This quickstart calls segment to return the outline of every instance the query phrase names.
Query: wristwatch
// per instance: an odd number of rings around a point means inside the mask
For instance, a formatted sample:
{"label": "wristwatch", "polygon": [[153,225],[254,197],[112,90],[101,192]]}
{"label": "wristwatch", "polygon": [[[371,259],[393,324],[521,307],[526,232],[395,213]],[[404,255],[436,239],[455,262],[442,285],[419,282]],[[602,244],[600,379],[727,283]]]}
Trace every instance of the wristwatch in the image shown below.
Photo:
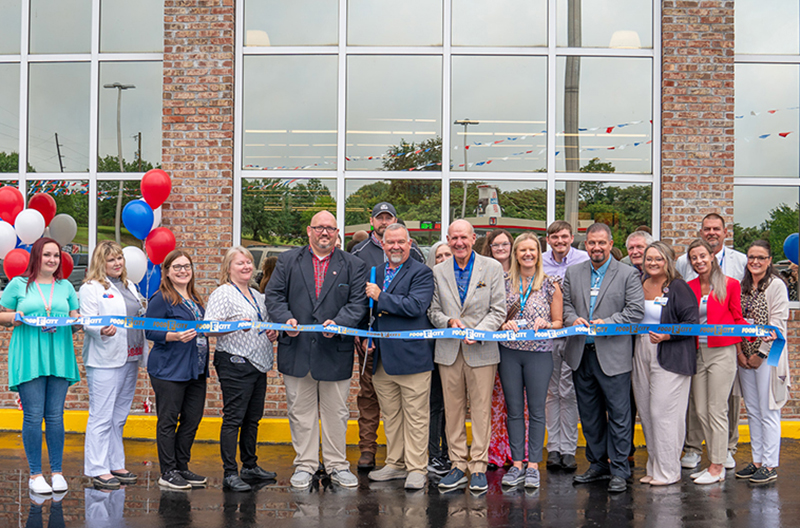
{"label": "wristwatch", "polygon": [[755,352],[759,357],[763,359],[767,359],[769,357],[767,356],[769,355],[765,354],[759,350]]}

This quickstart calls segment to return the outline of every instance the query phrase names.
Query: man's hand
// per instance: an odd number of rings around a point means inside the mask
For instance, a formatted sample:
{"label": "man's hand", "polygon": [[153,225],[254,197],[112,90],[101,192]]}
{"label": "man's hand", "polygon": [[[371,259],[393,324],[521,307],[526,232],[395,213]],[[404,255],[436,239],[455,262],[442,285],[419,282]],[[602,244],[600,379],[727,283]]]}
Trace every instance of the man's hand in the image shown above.
{"label": "man's hand", "polygon": [[599,318],[590,321],[590,324],[599,325],[605,324],[604,320]]}
{"label": "man's hand", "polygon": [[[323,326],[325,327],[329,326],[336,325],[335,321],[330,319],[323,322]],[[327,332],[323,332],[322,335],[327,338],[331,338],[336,334],[328,332]]]}
{"label": "man's hand", "polygon": [[[289,325],[295,328],[298,326],[298,322],[296,319],[292,318],[288,320],[287,320],[285,324]],[[293,338],[298,336],[299,335],[299,331],[285,331],[288,336]]]}
{"label": "man's hand", "polygon": [[657,344],[661,342],[666,341],[671,339],[671,334],[661,334],[650,331],[649,333],[650,339],[651,344]]}
{"label": "man's hand", "polygon": [[[458,319],[450,319],[448,322],[448,327],[453,328],[457,328],[464,329],[467,327]],[[466,345],[472,345],[476,343],[476,341],[465,338],[463,340]]]}
{"label": "man's hand", "polygon": [[367,282],[366,287],[366,295],[370,298],[377,302],[379,297],[381,293],[381,288],[376,285],[376,284]]}
{"label": "man's hand", "polygon": [[271,343],[276,341],[278,336],[278,332],[274,330],[267,330],[266,335]]}
{"label": "man's hand", "polygon": [[574,321],[573,326],[590,326],[590,322],[585,319],[581,317],[579,317]]}

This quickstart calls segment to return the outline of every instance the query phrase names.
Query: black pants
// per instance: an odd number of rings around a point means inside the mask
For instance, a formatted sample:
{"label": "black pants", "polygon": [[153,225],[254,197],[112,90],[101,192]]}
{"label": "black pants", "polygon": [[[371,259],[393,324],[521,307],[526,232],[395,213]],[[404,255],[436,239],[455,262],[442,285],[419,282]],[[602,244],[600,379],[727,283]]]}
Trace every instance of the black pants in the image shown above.
{"label": "black pants", "polygon": [[[238,474],[238,466],[236,460],[237,439],[239,444],[240,456],[244,468],[252,468],[257,466],[256,446],[259,422],[263,415],[267,381],[267,375],[256,368],[245,358],[217,350],[214,357],[214,363],[221,387],[223,400],[223,420],[220,435],[220,449],[225,475]],[[238,362],[231,362],[233,358]]]}
{"label": "black pants", "polygon": [[202,420],[206,393],[206,377],[202,376],[198,379],[180,382],[157,379],[151,376],[151,384],[155,393],[157,414],[157,445],[161,474],[174,470],[187,470],[191,454],[191,448],[199,425]]}
{"label": "black pants", "polygon": [[434,365],[431,378],[430,401],[429,448],[429,457],[434,458],[438,458],[449,459],[448,447],[445,432],[445,419],[443,394],[441,378],[438,369],[438,365]]}
{"label": "black pants", "polygon": [[580,366],[573,374],[579,412],[586,444],[586,456],[592,468],[627,479],[630,475],[628,459],[631,443],[630,415],[631,411],[630,402],[631,372],[608,377],[601,369],[594,345],[586,345]]}

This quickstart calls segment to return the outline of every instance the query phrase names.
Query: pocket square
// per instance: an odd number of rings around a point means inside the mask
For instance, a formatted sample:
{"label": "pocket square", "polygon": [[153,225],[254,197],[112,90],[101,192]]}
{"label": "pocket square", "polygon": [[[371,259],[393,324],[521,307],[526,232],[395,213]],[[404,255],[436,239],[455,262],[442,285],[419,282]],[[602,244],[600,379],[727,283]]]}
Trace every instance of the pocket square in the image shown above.
{"label": "pocket square", "polygon": [[476,289],[480,289],[481,288],[486,287],[486,283],[483,281],[479,281],[476,287]]}

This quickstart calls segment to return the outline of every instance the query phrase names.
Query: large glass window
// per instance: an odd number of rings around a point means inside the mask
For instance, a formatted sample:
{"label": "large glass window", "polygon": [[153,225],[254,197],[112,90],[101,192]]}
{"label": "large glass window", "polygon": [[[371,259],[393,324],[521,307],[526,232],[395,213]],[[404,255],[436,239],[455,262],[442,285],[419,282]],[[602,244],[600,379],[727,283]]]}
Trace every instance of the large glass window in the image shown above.
{"label": "large glass window", "polygon": [[452,0],[452,42],[454,46],[504,46],[511,47],[534,46],[545,46],[547,42],[547,17],[541,15],[547,12],[547,0]]}
{"label": "large glass window", "polygon": [[133,2],[126,0],[102,0],[100,11],[101,16],[100,27],[100,52],[156,52],[163,50],[163,0],[137,0]]}
{"label": "large glass window", "polygon": [[557,7],[558,30],[557,35],[558,46],[633,49],[652,47],[652,3],[640,0],[558,0]]}
{"label": "large glass window", "polygon": [[[797,55],[800,51],[800,4],[795,0],[735,0],[735,26],[736,54],[782,54]],[[737,75],[737,81],[741,78]]]}
{"label": "large glass window", "polygon": [[245,4],[245,29],[244,46],[314,46],[335,45],[339,42],[337,37],[338,25],[338,0],[247,0]]}
{"label": "large glass window", "polygon": [[21,16],[22,0],[0,0],[0,55],[5,54],[17,54],[20,50],[20,42]]}
{"label": "large glass window", "polygon": [[92,12],[92,0],[30,0],[30,53],[39,54],[84,53],[90,52],[92,32],[91,22]]}
{"label": "large glass window", "polygon": [[18,172],[19,148],[19,65],[15,63],[9,64],[0,64],[0,172],[13,173]]}
{"label": "large glass window", "polygon": [[348,0],[348,45],[385,46],[441,46],[443,33],[442,24],[442,0],[407,0],[400,2],[389,0]]}

